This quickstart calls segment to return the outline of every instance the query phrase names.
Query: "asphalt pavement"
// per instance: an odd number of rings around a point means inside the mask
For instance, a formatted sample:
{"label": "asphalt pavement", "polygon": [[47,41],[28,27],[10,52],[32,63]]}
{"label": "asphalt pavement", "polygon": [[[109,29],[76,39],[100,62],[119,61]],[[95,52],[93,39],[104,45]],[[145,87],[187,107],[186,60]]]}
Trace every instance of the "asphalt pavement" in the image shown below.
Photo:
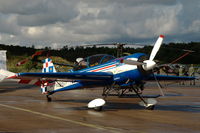
{"label": "asphalt pavement", "polygon": [[[200,133],[200,83],[195,86],[174,84],[163,82],[165,96],[157,98],[158,102],[154,110],[146,110],[137,103],[141,100],[137,98],[120,98],[112,96],[106,98],[106,105],[104,106],[102,111],[96,111],[87,108],[87,103],[96,98],[102,98],[102,89],[100,88],[87,89],[66,91],[57,93],[52,96],[52,102],[47,102],[45,95],[41,95],[39,88],[32,86],[20,85],[13,83],[12,84],[6,83],[0,84],[0,133],[64,133],[68,132],[85,133],[89,132],[100,133],[104,132],[105,133],[160,133],[178,133],[176,132],[185,133],[191,132],[194,133]],[[144,95],[156,95],[160,93],[156,85],[156,84],[151,83],[146,85]]]}

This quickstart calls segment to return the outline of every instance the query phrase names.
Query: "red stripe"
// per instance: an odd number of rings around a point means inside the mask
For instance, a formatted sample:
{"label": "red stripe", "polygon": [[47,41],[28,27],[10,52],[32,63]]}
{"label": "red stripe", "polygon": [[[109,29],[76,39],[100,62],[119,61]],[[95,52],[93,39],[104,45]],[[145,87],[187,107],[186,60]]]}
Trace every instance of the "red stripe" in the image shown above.
{"label": "red stripe", "polygon": [[48,61],[46,64],[46,69],[48,66]]}
{"label": "red stripe", "polygon": [[109,68],[115,66],[115,65],[116,64],[112,65],[101,68],[94,70],[90,71],[93,72],[97,72],[97,71]]}
{"label": "red stripe", "polygon": [[20,80],[19,83],[26,84],[27,84],[32,80]]}
{"label": "red stripe", "polygon": [[16,75],[12,75],[14,76],[7,77],[6,79],[18,79],[18,76]]}
{"label": "red stripe", "polygon": [[33,84],[39,86],[41,85],[41,81],[38,80],[36,83]]}

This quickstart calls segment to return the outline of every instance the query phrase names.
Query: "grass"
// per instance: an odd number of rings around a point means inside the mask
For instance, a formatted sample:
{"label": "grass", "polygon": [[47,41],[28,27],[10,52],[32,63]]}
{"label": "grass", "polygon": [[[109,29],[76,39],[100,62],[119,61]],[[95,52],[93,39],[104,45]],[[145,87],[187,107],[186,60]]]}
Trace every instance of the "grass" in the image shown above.
{"label": "grass", "polygon": [[[21,66],[16,66],[17,63],[23,60],[29,58],[30,60],[30,57],[26,56],[12,56],[7,59],[7,68],[9,71],[17,73],[22,72],[41,72],[42,70],[42,62],[40,63],[36,63],[29,60],[29,61],[24,64],[20,65]],[[52,56],[53,57],[49,57],[53,60],[53,62],[65,64],[73,64],[73,63],[66,60],[60,57]],[[70,67],[56,65],[54,65],[57,71],[62,72],[67,71],[72,68]],[[46,58],[47,57],[39,57],[39,60],[42,60]]]}

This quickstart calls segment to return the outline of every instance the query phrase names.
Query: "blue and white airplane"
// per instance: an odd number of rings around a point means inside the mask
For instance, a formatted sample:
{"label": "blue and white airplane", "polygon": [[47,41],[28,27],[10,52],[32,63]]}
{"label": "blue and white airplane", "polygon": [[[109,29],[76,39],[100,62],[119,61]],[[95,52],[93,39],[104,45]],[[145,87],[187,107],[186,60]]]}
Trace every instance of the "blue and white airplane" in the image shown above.
{"label": "blue and white airplane", "polygon": [[121,95],[127,91],[131,91],[135,92],[138,97],[142,100],[143,104],[146,108],[152,108],[156,102],[151,100],[146,100],[142,97],[141,92],[143,88],[144,81],[153,80],[192,80],[196,78],[194,77],[178,76],[174,76],[153,74],[153,70],[156,66],[154,59],[162,43],[164,36],[160,35],[153,48],[149,58],[147,58],[147,55],[143,53],[137,53],[127,56],[119,58],[115,58],[112,56],[103,54],[91,56],[84,59],[78,58],[77,61],[80,64],[69,72],[56,72],[55,68],[50,58],[45,59],[43,66],[43,69],[41,73],[19,73],[8,78],[14,78],[21,79],[19,83],[25,83],[30,84],[41,85],[41,90],[43,94],[46,94],[48,101],[52,101],[50,95],[57,92],[62,91],[66,91],[76,89],[96,87],[104,87],[103,91],[103,95],[108,96],[111,91],[114,90],[119,92],[119,95]]}

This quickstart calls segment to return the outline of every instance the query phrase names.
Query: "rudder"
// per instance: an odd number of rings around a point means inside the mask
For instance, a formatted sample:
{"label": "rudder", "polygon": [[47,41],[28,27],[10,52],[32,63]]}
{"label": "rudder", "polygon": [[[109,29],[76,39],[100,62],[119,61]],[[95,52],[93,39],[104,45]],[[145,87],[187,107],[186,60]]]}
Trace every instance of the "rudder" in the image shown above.
{"label": "rudder", "polygon": [[49,58],[45,58],[47,59],[43,60],[44,64],[43,62],[43,67],[42,72],[45,73],[52,72],[56,72],[56,70],[52,61],[53,60]]}

